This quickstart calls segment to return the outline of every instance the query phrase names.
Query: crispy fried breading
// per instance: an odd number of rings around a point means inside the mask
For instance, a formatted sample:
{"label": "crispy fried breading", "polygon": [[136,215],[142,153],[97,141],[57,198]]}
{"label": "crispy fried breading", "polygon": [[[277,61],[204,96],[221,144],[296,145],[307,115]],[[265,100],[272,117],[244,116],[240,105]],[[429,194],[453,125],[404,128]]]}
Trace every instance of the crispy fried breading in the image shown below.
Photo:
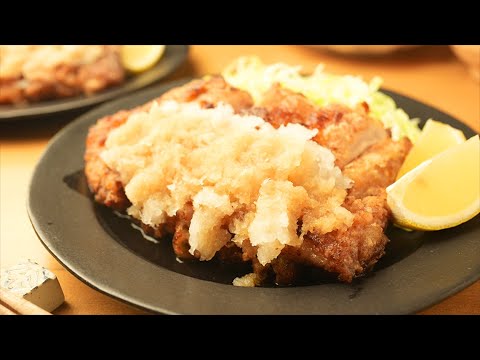
{"label": "crispy fried breading", "polygon": [[[263,114],[265,119],[277,127],[283,124],[292,123],[299,123],[309,128],[314,128],[319,130],[315,139],[320,145],[328,147],[335,155],[337,165],[342,168],[362,153],[369,147],[388,136],[381,122],[368,116],[368,106],[363,104],[354,109],[338,104],[332,104],[322,108],[318,107],[303,95],[284,88],[277,84],[273,86],[264,96],[259,106],[264,109]],[[262,114],[262,110],[257,110],[257,113]]]}
{"label": "crispy fried breading", "polygon": [[377,187],[384,189],[395,181],[396,176],[406,156],[410,150],[412,145],[408,138],[403,138],[398,141],[393,141],[390,137],[371,147],[359,158],[345,166],[343,170],[344,174],[354,181],[353,187],[349,191],[349,195],[358,198],[364,197],[369,195],[376,194]]}
{"label": "crispy fried breading", "polygon": [[[397,173],[403,161],[411,146],[410,140],[404,138],[397,143],[389,138],[373,146],[365,153],[345,167],[344,173],[355,181],[343,205],[355,215],[352,226],[320,236],[313,234],[308,234],[300,248],[288,247],[281,256],[289,260],[323,268],[339,275],[340,280],[350,282],[354,277],[363,273],[374,265],[384,253],[384,249],[388,240],[384,232],[390,216],[390,212],[387,205],[385,188],[394,181]],[[286,276],[280,273],[277,277],[277,282]]]}

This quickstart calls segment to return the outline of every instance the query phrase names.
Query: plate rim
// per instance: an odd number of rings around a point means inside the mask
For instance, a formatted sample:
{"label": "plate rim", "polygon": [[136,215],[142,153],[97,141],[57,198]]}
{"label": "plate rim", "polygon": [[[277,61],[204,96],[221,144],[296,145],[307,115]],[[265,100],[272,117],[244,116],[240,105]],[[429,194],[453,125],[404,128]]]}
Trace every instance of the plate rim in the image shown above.
{"label": "plate rim", "polygon": [[[30,221],[35,232],[41,242],[57,261],[58,261],[71,273],[77,278],[89,286],[105,294],[129,305],[150,312],[168,314],[176,314],[181,313],[167,308],[161,305],[152,305],[135,299],[128,295],[123,294],[105,284],[100,284],[89,276],[74,268],[64,256],[58,253],[58,249],[54,248],[49,240],[44,227],[39,221],[38,216],[32,206],[32,201],[34,181],[37,176],[38,171],[51,149],[52,144],[56,144],[58,140],[62,138],[76,127],[92,121],[92,116],[118,104],[129,98],[139,98],[141,95],[158,91],[159,94],[171,87],[179,85],[191,79],[192,78],[186,78],[162,84],[133,94],[129,94],[119,99],[114,100],[101,105],[77,118],[56,134],[49,142],[37,163],[31,177],[29,188],[29,195],[27,201],[27,210]],[[480,270],[473,275],[469,275],[466,279],[462,278],[456,285],[444,291],[437,298],[419,303],[414,306],[410,304],[410,308],[404,310],[399,313],[405,313],[418,312],[435,304],[454,294],[472,284],[480,278]],[[452,119],[456,122],[462,125],[471,132],[476,133],[474,130],[451,115],[448,114],[422,102],[394,91],[383,88],[380,91],[402,97],[423,107],[434,110]],[[248,291],[247,288],[236,288],[230,285],[218,284],[207,281],[189,277],[185,275],[174,273],[178,276],[186,277],[197,283],[202,282],[210,284],[217,284],[213,288],[220,286],[227,286],[236,292],[241,291]],[[125,248],[125,251],[129,252],[142,261],[147,262],[152,266],[165,272],[171,271],[153,264],[142,258]],[[291,289],[301,289],[301,287],[284,288],[288,292],[297,291]],[[426,245],[424,244],[407,259],[418,253]],[[334,285],[342,286],[343,284],[339,283]],[[305,287],[307,288],[314,288],[315,286]],[[390,310],[384,313],[392,313]],[[422,119],[423,123],[427,119]],[[248,311],[240,313],[250,313]]]}
{"label": "plate rim", "polygon": [[[189,45],[166,45],[165,53],[155,66],[144,72],[125,79],[123,83],[116,86],[110,87],[90,96],[80,95],[74,97],[70,97],[34,102],[23,107],[16,107],[13,105],[0,105],[0,123],[6,123],[31,119],[43,116],[62,114],[69,111],[73,111],[87,108],[91,108],[112,101],[136,91],[141,90],[156,83],[167,77],[180,67],[188,59]],[[167,66],[166,71],[161,71],[161,66]]]}

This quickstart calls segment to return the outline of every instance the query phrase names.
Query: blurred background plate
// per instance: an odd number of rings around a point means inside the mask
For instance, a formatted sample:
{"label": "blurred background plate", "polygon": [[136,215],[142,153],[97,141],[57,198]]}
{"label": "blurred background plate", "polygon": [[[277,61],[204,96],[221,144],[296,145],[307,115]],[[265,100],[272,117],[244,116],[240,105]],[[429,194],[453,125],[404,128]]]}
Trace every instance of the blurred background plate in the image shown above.
{"label": "blurred background plate", "polygon": [[66,99],[46,101],[24,105],[4,105],[0,106],[0,121],[12,121],[36,118],[45,120],[46,115],[58,114],[74,110],[86,109],[103,102],[119,97],[128,93],[151,85],[173,73],[186,59],[188,54],[188,46],[184,45],[168,45],[162,57],[154,67],[139,74],[128,76],[123,84],[98,93],[90,96],[78,96]]}
{"label": "blurred background plate", "polygon": [[414,48],[419,47],[419,45],[307,45],[307,46],[340,54],[344,55],[361,56],[382,56],[391,54],[400,51],[408,50]]}

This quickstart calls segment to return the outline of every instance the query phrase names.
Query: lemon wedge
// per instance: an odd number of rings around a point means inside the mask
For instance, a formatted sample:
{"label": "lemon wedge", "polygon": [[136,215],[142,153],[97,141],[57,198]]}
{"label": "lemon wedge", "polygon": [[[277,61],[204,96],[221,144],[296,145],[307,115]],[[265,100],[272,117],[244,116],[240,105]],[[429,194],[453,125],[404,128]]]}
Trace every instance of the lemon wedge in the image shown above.
{"label": "lemon wedge", "polygon": [[393,214],[395,223],[405,228],[426,231],[439,230],[456,226],[471,219],[480,212],[480,147],[479,136],[477,135],[462,143],[454,146],[417,166],[387,188],[387,202]]}
{"label": "lemon wedge", "polygon": [[397,180],[405,174],[423,162],[442,152],[452,146],[465,142],[466,140],[463,132],[448,125],[431,119],[429,119],[423,128],[420,136],[415,144],[407,156],[397,175]]}
{"label": "lemon wedge", "polygon": [[123,45],[120,52],[121,56],[121,60],[124,67],[129,71],[136,73],[142,72],[152,67],[157,63],[164,53],[166,46],[164,45]]}

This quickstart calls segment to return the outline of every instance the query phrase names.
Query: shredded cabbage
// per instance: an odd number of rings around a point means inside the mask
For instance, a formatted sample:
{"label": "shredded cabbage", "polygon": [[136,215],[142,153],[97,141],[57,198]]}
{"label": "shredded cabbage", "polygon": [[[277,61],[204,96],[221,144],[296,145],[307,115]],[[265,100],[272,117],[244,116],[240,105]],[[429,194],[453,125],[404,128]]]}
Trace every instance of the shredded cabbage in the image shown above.
{"label": "shredded cabbage", "polygon": [[301,75],[302,66],[292,66],[282,63],[266,65],[256,56],[247,56],[239,58],[226,67],[222,74],[226,81],[234,86],[247,91],[251,94],[255,102],[259,101],[264,93],[275,83],[279,83],[284,87],[303,94],[319,106],[323,106],[335,102],[340,103],[353,107],[364,101],[369,105],[372,116],[382,121],[385,127],[391,129],[393,139],[397,140],[406,135],[414,144],[420,133],[418,125],[419,119],[410,119],[405,111],[397,107],[393,99],[378,90],[383,81],[380,77],[375,77],[368,83],[358,76],[346,75],[337,75],[325,73],[323,64],[318,65],[311,75]]}

